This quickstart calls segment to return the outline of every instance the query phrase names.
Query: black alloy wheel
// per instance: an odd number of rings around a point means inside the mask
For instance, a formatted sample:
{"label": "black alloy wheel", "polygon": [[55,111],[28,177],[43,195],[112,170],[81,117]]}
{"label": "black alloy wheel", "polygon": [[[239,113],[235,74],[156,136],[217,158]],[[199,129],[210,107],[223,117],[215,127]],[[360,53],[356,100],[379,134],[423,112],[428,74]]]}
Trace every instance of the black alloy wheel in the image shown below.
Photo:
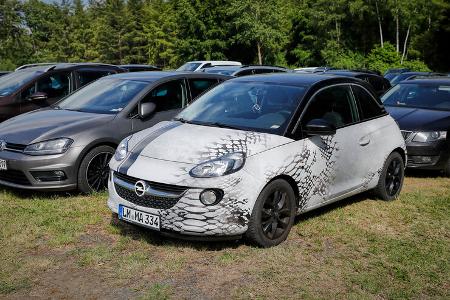
{"label": "black alloy wheel", "polygon": [[396,199],[399,195],[401,191],[404,179],[404,167],[405,165],[403,157],[397,152],[392,152],[388,157],[385,162],[379,178],[378,185],[374,189],[375,196],[383,200],[390,201]]}
{"label": "black alloy wheel", "polygon": [[286,192],[277,188],[266,200],[263,206],[261,220],[261,224],[264,235],[268,238],[273,240],[279,238],[288,228],[291,214],[291,210],[288,206],[287,197],[288,197]]}
{"label": "black alloy wheel", "polygon": [[112,157],[112,153],[106,152],[102,152],[93,157],[93,158],[88,165],[86,176],[88,184],[93,191],[98,192],[103,190],[107,188],[108,184],[109,168],[109,162]]}
{"label": "black alloy wheel", "polygon": [[262,190],[255,203],[248,225],[248,229],[245,235],[250,242],[261,247],[271,247],[279,244],[286,239],[293,225],[297,210],[296,197],[292,187],[286,180],[280,179],[276,179],[271,182]]}
{"label": "black alloy wheel", "polygon": [[397,158],[393,158],[395,159],[392,159],[387,169],[387,175],[386,173],[385,183],[386,191],[389,196],[393,196],[397,194],[401,185],[402,181],[402,171],[403,165],[401,159]]}

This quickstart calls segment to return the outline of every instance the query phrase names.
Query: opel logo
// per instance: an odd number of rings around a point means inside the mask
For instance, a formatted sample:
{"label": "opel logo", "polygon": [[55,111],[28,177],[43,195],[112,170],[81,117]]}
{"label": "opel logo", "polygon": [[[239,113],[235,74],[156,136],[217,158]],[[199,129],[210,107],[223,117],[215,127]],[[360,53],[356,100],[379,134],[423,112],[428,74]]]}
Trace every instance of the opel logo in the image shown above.
{"label": "opel logo", "polygon": [[138,197],[142,197],[144,196],[147,189],[147,185],[146,182],[142,181],[137,181],[135,185],[135,192]]}
{"label": "opel logo", "polygon": [[6,142],[4,140],[0,140],[0,151],[1,151],[5,150],[6,146]]}

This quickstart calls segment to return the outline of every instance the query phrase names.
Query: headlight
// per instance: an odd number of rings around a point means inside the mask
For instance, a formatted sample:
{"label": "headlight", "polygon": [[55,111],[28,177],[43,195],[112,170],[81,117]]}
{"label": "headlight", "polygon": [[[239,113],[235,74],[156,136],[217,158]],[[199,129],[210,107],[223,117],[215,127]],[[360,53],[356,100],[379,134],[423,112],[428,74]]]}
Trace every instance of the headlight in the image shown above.
{"label": "headlight", "polygon": [[128,152],[128,143],[132,136],[130,136],[121,141],[121,142],[117,148],[115,153],[114,158],[118,161],[122,161],[127,156]]}
{"label": "headlight", "polygon": [[68,138],[62,138],[58,139],[50,140],[29,145],[24,149],[24,153],[31,155],[44,155],[61,154],[66,152],[73,142],[73,140]]}
{"label": "headlight", "polygon": [[434,131],[432,132],[417,132],[414,137],[412,141],[416,142],[420,142],[424,143],[431,142],[435,141],[442,140],[446,139],[447,133],[446,131]]}
{"label": "headlight", "polygon": [[216,177],[225,175],[233,173],[241,169],[245,162],[245,154],[241,152],[237,152],[235,153],[227,154],[217,159],[211,160],[200,164],[195,167],[190,171],[190,175],[193,177],[205,178]]}

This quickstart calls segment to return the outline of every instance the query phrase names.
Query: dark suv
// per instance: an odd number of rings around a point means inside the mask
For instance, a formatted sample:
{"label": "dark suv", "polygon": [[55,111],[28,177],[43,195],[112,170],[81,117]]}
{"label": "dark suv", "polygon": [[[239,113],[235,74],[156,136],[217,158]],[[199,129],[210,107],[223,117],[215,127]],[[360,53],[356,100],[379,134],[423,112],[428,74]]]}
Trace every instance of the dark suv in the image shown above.
{"label": "dark suv", "polygon": [[119,67],[111,65],[90,63],[58,63],[56,64],[39,64],[25,65],[18,68],[13,72],[4,76],[0,77],[0,122],[20,114],[51,105],[67,95],[90,82],[107,75],[125,72]]}

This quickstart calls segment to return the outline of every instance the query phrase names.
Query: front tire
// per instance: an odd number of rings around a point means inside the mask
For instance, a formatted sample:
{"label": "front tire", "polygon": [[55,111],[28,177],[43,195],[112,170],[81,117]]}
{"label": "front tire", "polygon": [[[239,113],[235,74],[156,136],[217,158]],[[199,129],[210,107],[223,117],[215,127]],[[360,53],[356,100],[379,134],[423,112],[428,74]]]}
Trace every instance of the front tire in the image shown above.
{"label": "front tire", "polygon": [[277,179],[268,184],[262,191],[256,201],[249,223],[249,227],[246,233],[246,238],[252,243],[262,247],[271,247],[279,244],[286,239],[293,225],[296,213],[296,198],[293,190],[289,183],[281,179]]}
{"label": "front tire", "polygon": [[402,156],[397,152],[392,152],[389,156],[385,162],[384,166],[380,175],[379,181],[377,186],[374,190],[376,196],[381,199],[387,201],[391,201],[397,198],[401,191],[404,179],[404,162]]}
{"label": "front tire", "polygon": [[106,189],[108,184],[109,170],[109,162],[113,155],[115,150],[109,146],[100,146],[95,148],[88,152],[81,162],[80,167],[78,173],[78,190],[85,194],[89,194],[102,191]]}

